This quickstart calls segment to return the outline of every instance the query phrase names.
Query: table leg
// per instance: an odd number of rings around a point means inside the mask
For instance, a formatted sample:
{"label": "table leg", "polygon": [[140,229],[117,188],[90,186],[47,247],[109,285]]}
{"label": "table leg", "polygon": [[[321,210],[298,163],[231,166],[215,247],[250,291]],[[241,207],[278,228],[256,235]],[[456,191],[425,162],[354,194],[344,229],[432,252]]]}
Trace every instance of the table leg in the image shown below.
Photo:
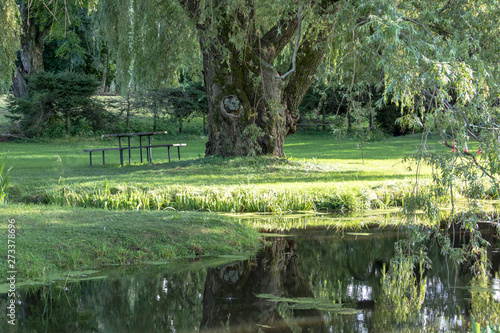
{"label": "table leg", "polygon": [[90,166],[92,166],[92,153],[93,152],[89,151],[90,161]]}
{"label": "table leg", "polygon": [[120,155],[120,161],[122,168],[123,166],[123,153],[121,141],[121,137],[119,137],[119,141]]}
{"label": "table leg", "polygon": [[181,160],[180,151],[180,146],[178,146],[178,156],[179,162]]}
{"label": "table leg", "polygon": [[171,162],[170,147],[171,146],[167,146],[168,150],[168,156],[169,164]]}
{"label": "table leg", "polygon": [[131,148],[130,141],[130,137],[128,137],[128,151],[129,163],[130,166],[131,162],[131,151],[130,146]]}
{"label": "table leg", "polygon": [[102,153],[103,165],[105,165],[105,152],[103,149]]}
{"label": "table leg", "polygon": [[142,164],[143,162],[143,158],[142,143],[142,136],[139,136],[140,140],[140,160]]}

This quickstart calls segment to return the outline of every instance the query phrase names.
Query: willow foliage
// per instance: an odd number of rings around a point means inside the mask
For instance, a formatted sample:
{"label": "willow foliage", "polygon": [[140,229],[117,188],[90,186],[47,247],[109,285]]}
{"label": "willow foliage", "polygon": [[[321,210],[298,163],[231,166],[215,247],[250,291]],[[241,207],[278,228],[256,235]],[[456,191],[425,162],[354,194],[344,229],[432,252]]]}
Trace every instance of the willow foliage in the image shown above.
{"label": "willow foliage", "polygon": [[[500,169],[500,140],[499,83],[500,45],[498,37],[500,30],[500,2],[481,0],[449,0],[445,1],[346,1],[342,3],[322,69],[317,76],[334,87],[340,87],[350,92],[346,98],[352,102],[361,94],[380,92],[382,97],[372,102],[374,107],[381,107],[384,103],[395,102],[401,109],[401,124],[424,131],[421,149],[415,157],[441,171],[436,180],[447,189],[457,180],[468,182],[471,187],[483,176],[490,180],[498,190]],[[428,134],[438,135],[451,154],[431,153],[425,148]],[[351,103],[355,110],[357,104]]]}
{"label": "willow foliage", "polygon": [[5,91],[11,85],[11,79],[15,66],[16,53],[20,46],[19,42],[20,34],[20,15],[15,0],[5,0],[0,3],[0,40],[2,41],[0,44],[0,91]]}
{"label": "willow foliage", "polygon": [[121,0],[119,1],[100,1],[96,17],[100,25],[100,31],[107,42],[117,66],[117,80],[122,87],[134,86],[138,88],[149,88],[177,84],[179,77],[183,71],[188,71],[191,75],[200,69],[201,58],[196,30],[183,10],[176,1],[165,1],[153,0],[147,1]]}

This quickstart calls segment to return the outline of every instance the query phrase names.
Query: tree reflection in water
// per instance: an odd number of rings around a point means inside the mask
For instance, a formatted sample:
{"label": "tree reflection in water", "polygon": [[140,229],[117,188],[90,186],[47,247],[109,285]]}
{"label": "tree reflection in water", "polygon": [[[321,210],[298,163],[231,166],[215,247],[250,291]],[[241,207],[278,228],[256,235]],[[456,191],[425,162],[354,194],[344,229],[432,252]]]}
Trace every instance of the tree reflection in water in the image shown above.
{"label": "tree reflection in water", "polygon": [[277,238],[272,241],[272,245],[268,246],[253,260],[231,264],[223,267],[208,269],[203,302],[203,318],[201,324],[202,331],[215,331],[228,329],[232,332],[256,332],[260,330],[266,332],[292,332],[288,323],[292,322],[301,328],[303,332],[327,332],[326,326],[321,311],[314,309],[293,309],[290,314],[291,318],[286,322],[278,309],[279,303],[255,296],[259,294],[270,294],[282,297],[292,298],[303,297],[315,297],[306,279],[298,266],[298,257],[293,240],[281,238]]}

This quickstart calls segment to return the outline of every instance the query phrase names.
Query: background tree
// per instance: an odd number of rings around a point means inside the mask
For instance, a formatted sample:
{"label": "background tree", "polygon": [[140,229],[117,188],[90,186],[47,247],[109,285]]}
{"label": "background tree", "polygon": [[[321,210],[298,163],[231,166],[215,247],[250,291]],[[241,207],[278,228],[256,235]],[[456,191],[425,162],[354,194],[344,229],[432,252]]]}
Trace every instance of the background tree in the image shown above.
{"label": "background tree", "polygon": [[[27,81],[29,75],[40,73],[44,70],[44,63],[43,56],[44,44],[46,40],[55,26],[60,25],[66,27],[70,24],[72,19],[76,16],[76,12],[82,8],[86,8],[90,10],[94,7],[97,0],[88,0],[76,2],[65,2],[64,4],[53,1],[48,2],[36,0],[35,1],[19,0],[15,1],[16,6],[13,5],[13,1],[9,0],[5,8],[17,8],[20,20],[16,20],[13,15],[7,16],[8,21],[6,27],[13,28],[13,31],[20,27],[21,32],[19,35],[20,44],[19,57],[20,63],[16,71],[11,89],[15,97],[24,97],[27,92]],[[2,36],[6,36],[8,45],[12,42],[13,38],[3,33]],[[9,52],[11,58],[13,52]]]}
{"label": "background tree", "polygon": [[97,31],[95,22],[96,12],[89,12],[87,9],[81,8],[75,11],[74,15],[71,19],[71,23],[64,25],[58,24],[53,26],[50,35],[46,39],[44,45],[43,58],[45,71],[57,73],[66,71],[82,73],[95,75],[102,83],[101,92],[106,92],[107,87],[111,84],[115,74],[112,61],[108,61],[106,47]]}
{"label": "background tree", "polygon": [[169,88],[165,89],[167,105],[167,112],[171,118],[175,120],[178,125],[179,133],[183,133],[183,123],[190,120],[195,116],[204,115],[207,111],[207,105],[206,94],[203,86],[199,83],[192,83],[192,82],[179,88]]}
{"label": "background tree", "polygon": [[44,133],[49,134],[53,137],[64,134],[88,134],[103,128],[106,118],[103,106],[98,100],[92,98],[101,84],[96,78],[88,75],[64,72],[56,74],[44,72],[31,76],[27,88],[27,95],[23,98],[11,99],[9,107],[12,119],[20,123],[20,132],[29,137],[38,136]]}
{"label": "background tree", "polygon": [[5,0],[0,3],[0,40],[3,40],[0,44],[0,92],[6,91],[12,82],[12,74],[15,69],[16,54],[19,48],[20,30],[20,17],[15,0]]}

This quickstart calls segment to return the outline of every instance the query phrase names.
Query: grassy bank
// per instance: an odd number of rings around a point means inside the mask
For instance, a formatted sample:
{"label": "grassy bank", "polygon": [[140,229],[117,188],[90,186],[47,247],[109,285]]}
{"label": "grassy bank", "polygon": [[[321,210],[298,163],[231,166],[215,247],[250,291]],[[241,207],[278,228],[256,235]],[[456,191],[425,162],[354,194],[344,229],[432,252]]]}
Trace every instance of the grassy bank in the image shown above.
{"label": "grassy bank", "polygon": [[[62,270],[71,271],[117,264],[121,265],[154,261],[164,261],[175,258],[227,254],[245,251],[256,251],[260,243],[258,233],[253,229],[223,217],[211,214],[190,212],[158,212],[110,211],[50,206],[9,204],[0,210],[0,248],[7,249],[8,220],[15,220],[16,231],[15,236],[16,261],[15,266],[18,278],[41,279]],[[1,267],[7,267],[7,256],[2,256],[0,260]],[[0,279],[5,280],[6,271],[2,270]]]}

